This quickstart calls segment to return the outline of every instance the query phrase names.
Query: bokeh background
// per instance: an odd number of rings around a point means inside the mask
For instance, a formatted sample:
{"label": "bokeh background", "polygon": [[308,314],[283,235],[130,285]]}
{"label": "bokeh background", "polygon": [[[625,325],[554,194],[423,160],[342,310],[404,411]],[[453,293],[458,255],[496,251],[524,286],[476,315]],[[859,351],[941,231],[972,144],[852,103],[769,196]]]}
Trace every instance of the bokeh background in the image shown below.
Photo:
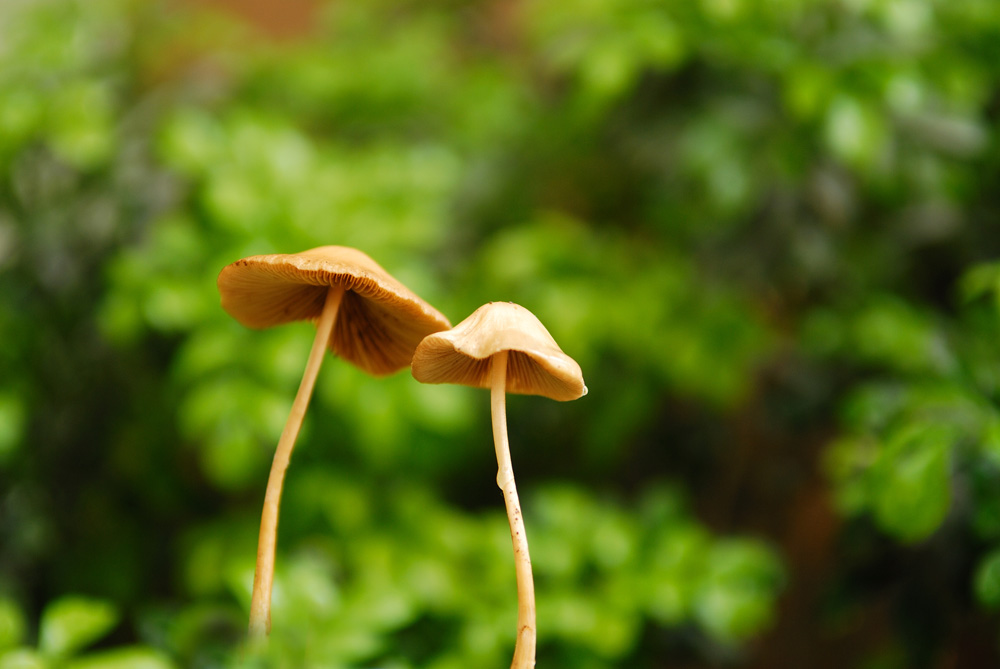
{"label": "bokeh background", "polygon": [[[513,456],[532,553],[538,600],[539,667],[570,669],[692,667],[982,667],[1000,664],[1000,8],[994,0],[519,0],[331,1],[3,0],[0,4],[0,667],[236,667],[246,622],[260,507],[269,463],[313,338],[309,323],[249,332],[221,311],[215,281],[221,267],[243,256],[339,244],[361,248],[456,323],[488,300],[511,300],[530,308],[582,367],[591,393],[574,403],[511,396],[508,406]],[[328,356],[287,480],[281,523],[272,643],[258,666],[469,669],[507,666],[514,643],[516,596],[508,529],[497,487],[486,391],[417,384],[406,371],[378,380]]]}

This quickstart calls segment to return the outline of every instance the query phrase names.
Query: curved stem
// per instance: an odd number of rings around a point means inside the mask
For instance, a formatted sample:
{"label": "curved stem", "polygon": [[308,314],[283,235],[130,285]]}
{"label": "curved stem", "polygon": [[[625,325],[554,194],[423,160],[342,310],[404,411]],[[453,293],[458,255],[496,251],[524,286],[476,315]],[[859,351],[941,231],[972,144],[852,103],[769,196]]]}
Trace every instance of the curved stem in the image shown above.
{"label": "curved stem", "polygon": [[518,499],[510,457],[506,423],[505,388],[508,353],[504,351],[493,356],[491,370],[491,407],[493,430],[498,466],[497,483],[503,492],[510,528],[514,554],[518,599],[518,628],[516,644],[511,669],[529,669],[535,666],[536,630],[535,601],[531,565],[524,525]]}
{"label": "curved stem", "polygon": [[262,638],[270,632],[270,609],[273,580],[279,509],[283,483],[297,436],[299,432],[332,331],[344,292],[342,287],[336,286],[329,289],[317,326],[317,331],[303,376],[289,415],[275,451],[266,490],[260,528],[257,557],[250,612],[249,633],[250,638]]}

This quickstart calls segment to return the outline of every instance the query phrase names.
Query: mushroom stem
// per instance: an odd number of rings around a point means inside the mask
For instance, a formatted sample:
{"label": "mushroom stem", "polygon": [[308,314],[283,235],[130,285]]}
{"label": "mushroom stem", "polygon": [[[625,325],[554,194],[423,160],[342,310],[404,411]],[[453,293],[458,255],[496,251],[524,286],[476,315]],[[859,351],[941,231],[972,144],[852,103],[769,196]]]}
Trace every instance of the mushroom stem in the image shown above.
{"label": "mushroom stem", "polygon": [[344,291],[342,286],[331,286],[327,293],[323,309],[317,323],[317,331],[303,376],[289,415],[275,451],[264,500],[259,537],[257,557],[250,610],[249,633],[250,638],[263,638],[270,632],[270,610],[280,501],[285,474],[332,332]]}
{"label": "mushroom stem", "polygon": [[524,525],[515,484],[508,443],[505,401],[508,351],[501,351],[493,356],[491,370],[491,408],[494,440],[498,465],[497,483],[503,492],[510,528],[514,554],[518,599],[517,639],[511,669],[529,669],[535,666],[536,634],[536,623],[533,581],[530,558]]}

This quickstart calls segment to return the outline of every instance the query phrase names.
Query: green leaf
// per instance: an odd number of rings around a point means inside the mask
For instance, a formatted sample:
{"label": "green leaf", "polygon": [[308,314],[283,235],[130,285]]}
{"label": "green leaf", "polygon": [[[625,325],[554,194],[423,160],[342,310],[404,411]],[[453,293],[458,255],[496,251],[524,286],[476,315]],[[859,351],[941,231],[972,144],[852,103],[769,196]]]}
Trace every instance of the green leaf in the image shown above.
{"label": "green leaf", "polygon": [[1000,262],[992,262],[978,265],[967,271],[960,280],[959,289],[960,297],[965,301],[970,302],[987,295],[993,295],[997,300],[1000,306]]}
{"label": "green leaf", "polygon": [[24,431],[27,411],[23,401],[17,396],[12,393],[0,392],[0,465],[4,464],[16,453]]}
{"label": "green leaf", "polygon": [[995,549],[982,560],[978,566],[975,575],[974,587],[976,596],[982,605],[990,609],[1000,609],[1000,549]]}
{"label": "green leaf", "polygon": [[722,583],[713,583],[700,594],[696,607],[697,618],[710,634],[722,641],[730,643],[746,639],[759,631],[773,619],[773,601],[768,593],[729,587]]}
{"label": "green leaf", "polygon": [[770,623],[774,615],[773,597],[781,578],[781,567],[776,557],[769,548],[757,542],[740,540],[723,540],[712,546],[707,555],[707,572],[694,604],[696,617],[714,637],[728,644],[748,638]]}
{"label": "green leaf", "polygon": [[44,659],[33,649],[25,648],[19,648],[0,655],[0,669],[44,669],[48,666]]}
{"label": "green leaf", "polygon": [[55,601],[46,608],[42,616],[39,638],[39,648],[44,655],[61,656],[69,655],[99,639],[114,627],[119,617],[117,610],[110,602],[78,596],[68,596]]}
{"label": "green leaf", "polygon": [[910,423],[892,438],[880,455],[873,474],[874,515],[881,527],[906,542],[915,542],[926,538],[938,528],[948,512],[951,499],[950,462],[950,447],[954,439],[953,431],[944,426],[919,423]]}
{"label": "green leaf", "polygon": [[851,343],[857,356],[902,372],[933,373],[950,370],[953,364],[952,355],[944,338],[932,318],[900,299],[884,296],[872,300],[855,317],[851,328],[853,339]]}
{"label": "green leaf", "polygon": [[84,658],[72,661],[66,664],[66,669],[172,669],[176,666],[160,653],[151,649],[140,647],[125,647],[90,655]]}
{"label": "green leaf", "polygon": [[886,147],[888,137],[885,122],[874,106],[866,101],[850,95],[840,95],[833,100],[828,108],[824,134],[828,147],[835,156],[853,167],[863,170],[872,169]]}
{"label": "green leaf", "polygon": [[81,168],[91,168],[109,158],[114,150],[114,117],[113,102],[107,86],[100,82],[83,80],[55,91],[55,102],[50,108],[51,141],[55,149],[64,159]]}
{"label": "green leaf", "polygon": [[0,599],[0,650],[16,646],[23,641],[26,627],[24,617],[18,606],[11,599]]}

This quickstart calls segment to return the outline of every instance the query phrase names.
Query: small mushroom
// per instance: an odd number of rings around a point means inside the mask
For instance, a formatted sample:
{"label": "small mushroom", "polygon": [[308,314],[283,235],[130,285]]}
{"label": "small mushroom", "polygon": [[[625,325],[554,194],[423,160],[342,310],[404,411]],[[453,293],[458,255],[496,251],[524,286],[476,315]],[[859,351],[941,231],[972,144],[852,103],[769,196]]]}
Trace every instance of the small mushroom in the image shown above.
{"label": "small mushroom", "polygon": [[490,389],[493,432],[498,465],[497,484],[503,492],[511,533],[514,555],[518,597],[518,630],[512,669],[531,668],[535,663],[536,631],[533,580],[526,536],[512,469],[507,433],[505,399],[507,393],[542,395],[560,401],[577,399],[587,393],[579,365],[562,351],[544,326],[529,310],[514,303],[493,302],[481,307],[451,330],[428,335],[418,346],[413,358],[411,371],[415,379],[424,383],[454,383]]}
{"label": "small mushroom", "polygon": [[418,343],[428,334],[451,327],[446,318],[400,283],[364,253],[349,247],[325,246],[294,254],[257,255],[239,260],[223,268],[218,278],[222,307],[240,323],[257,329],[300,320],[315,320],[317,331],[303,377],[275,452],[266,491],[262,515],[248,631],[251,637],[264,637],[270,632],[270,609],[279,509],[283,480],[326,348],[363,370],[379,377],[407,367]]}

